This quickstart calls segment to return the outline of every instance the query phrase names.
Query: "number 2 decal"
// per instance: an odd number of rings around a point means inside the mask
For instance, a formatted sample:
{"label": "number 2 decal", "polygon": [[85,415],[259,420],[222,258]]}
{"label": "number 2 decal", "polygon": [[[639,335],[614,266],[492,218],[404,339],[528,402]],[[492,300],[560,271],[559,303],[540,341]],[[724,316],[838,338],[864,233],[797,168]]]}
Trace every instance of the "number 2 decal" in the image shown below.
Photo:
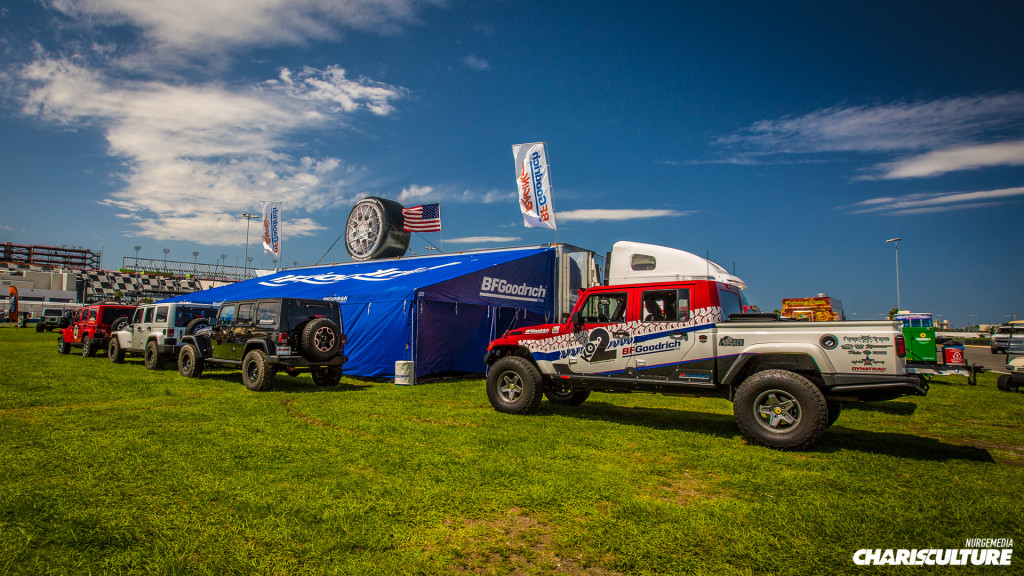
{"label": "number 2 decal", "polygon": [[585,346],[581,355],[582,359],[590,363],[596,363],[614,360],[617,358],[617,350],[607,350],[610,340],[610,336],[606,330],[599,328],[591,331],[588,342]]}

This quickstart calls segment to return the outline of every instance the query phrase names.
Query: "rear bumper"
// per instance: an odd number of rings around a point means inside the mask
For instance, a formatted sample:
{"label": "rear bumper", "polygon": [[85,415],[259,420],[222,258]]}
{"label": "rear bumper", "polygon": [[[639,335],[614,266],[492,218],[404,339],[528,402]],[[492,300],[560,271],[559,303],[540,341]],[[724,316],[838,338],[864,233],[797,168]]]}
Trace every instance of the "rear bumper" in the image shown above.
{"label": "rear bumper", "polygon": [[926,396],[929,386],[922,376],[909,374],[905,376],[879,375],[855,375],[837,374],[835,375],[822,375],[825,382],[824,392],[826,397],[833,400],[857,400],[870,401],[887,400],[904,396]]}
{"label": "rear bumper", "polygon": [[336,356],[330,360],[322,362],[312,362],[298,355],[280,356],[268,356],[268,362],[273,365],[292,368],[327,367],[342,367],[347,361],[347,355],[340,355]]}

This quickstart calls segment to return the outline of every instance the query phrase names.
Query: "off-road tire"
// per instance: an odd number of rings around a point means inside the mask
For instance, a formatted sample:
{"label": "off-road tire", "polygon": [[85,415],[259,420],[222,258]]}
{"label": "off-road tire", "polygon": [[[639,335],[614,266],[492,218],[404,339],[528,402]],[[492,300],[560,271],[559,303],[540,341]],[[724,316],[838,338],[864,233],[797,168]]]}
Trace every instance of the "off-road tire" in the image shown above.
{"label": "off-road tire", "polygon": [[737,390],[734,399],[734,414],[741,431],[746,439],[752,443],[782,450],[803,450],[816,442],[828,427],[829,412],[826,400],[819,389],[805,377],[785,370],[765,370],[754,374],[745,380]]}
{"label": "off-road tire", "polygon": [[201,326],[210,326],[210,320],[206,318],[195,318],[186,325],[184,335],[191,335],[195,333]]}
{"label": "off-road tire", "polygon": [[338,354],[340,346],[340,332],[336,325],[328,318],[315,318],[307,323],[303,329],[300,341],[303,357],[312,362],[325,362],[333,358]]}
{"label": "off-road tire", "polygon": [[178,371],[181,376],[188,378],[198,378],[202,375],[204,367],[204,361],[200,354],[198,349],[195,344],[187,343],[180,350],[177,363],[178,365]]}
{"label": "off-road tire", "polygon": [[155,340],[151,340],[146,345],[144,352],[144,364],[147,370],[157,370],[163,368],[163,360],[160,355],[158,349],[157,344]]}
{"label": "off-road tire", "polygon": [[487,392],[490,403],[498,411],[511,414],[530,414],[535,412],[543,398],[541,377],[536,367],[524,358],[513,356],[506,356],[495,362],[490,368],[487,378]]}
{"label": "off-road tire", "polygon": [[126,353],[124,349],[120,346],[118,338],[115,335],[111,340],[108,346],[107,355],[111,363],[123,363],[125,359]]}
{"label": "off-road tire", "polygon": [[36,323],[35,329],[37,333],[42,333],[44,330],[44,325],[41,319],[40,321]]}
{"label": "off-road tire", "polygon": [[345,233],[345,248],[354,261],[362,261],[380,258],[401,257],[407,252],[411,233],[404,230],[404,218],[401,204],[391,200],[375,197],[367,197],[357,202],[353,207],[346,222]]}
{"label": "off-road tire", "polygon": [[70,354],[70,345],[65,342],[62,335],[58,335],[57,342],[57,352],[60,354]]}
{"label": "off-road tire", "polygon": [[544,395],[550,403],[567,406],[578,406],[587,400],[591,393],[589,390],[575,390],[567,386],[559,386],[558,385],[545,387]]}
{"label": "off-road tire", "polygon": [[123,330],[128,324],[129,318],[126,316],[116,318],[111,325],[111,333]]}
{"label": "off-road tire", "polygon": [[254,391],[261,391],[269,389],[272,383],[274,375],[274,370],[268,361],[267,356],[262,350],[254,349],[245,354],[242,364],[242,374],[243,382],[247,389]]}
{"label": "off-road tire", "polygon": [[839,402],[827,401],[828,417],[826,427],[831,427],[836,421],[839,417],[841,413],[842,409],[842,404]]}
{"label": "off-road tire", "polygon": [[94,356],[95,352],[95,348],[92,343],[92,338],[87,336],[83,336],[81,342],[81,355],[84,357],[90,357]]}
{"label": "off-road tire", "polygon": [[317,386],[327,387],[336,386],[339,384],[342,373],[341,368],[335,367],[323,367],[313,369],[312,374],[312,379]]}

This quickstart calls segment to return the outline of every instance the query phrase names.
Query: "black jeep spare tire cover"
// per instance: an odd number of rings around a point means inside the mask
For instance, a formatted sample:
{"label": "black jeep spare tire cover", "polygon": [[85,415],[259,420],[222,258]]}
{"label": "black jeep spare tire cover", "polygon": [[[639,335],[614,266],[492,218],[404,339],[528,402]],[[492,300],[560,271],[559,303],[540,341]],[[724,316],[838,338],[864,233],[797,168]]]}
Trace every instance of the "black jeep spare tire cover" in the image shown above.
{"label": "black jeep spare tire cover", "polygon": [[335,323],[326,318],[315,318],[307,323],[303,329],[301,339],[302,353],[308,360],[318,362],[327,361],[333,358],[338,354],[340,346],[340,332]]}

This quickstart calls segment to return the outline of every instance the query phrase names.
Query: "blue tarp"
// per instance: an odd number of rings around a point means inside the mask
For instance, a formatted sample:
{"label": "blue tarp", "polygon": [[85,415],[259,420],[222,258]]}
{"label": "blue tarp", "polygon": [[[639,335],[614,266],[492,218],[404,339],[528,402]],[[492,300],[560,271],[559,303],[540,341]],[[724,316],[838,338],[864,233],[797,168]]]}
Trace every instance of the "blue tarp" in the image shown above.
{"label": "blue tarp", "polygon": [[415,360],[417,376],[446,372],[484,372],[483,357],[488,341],[514,323],[521,325],[552,321],[555,293],[555,252],[553,248],[526,248],[384,260],[289,270],[254,279],[166,300],[219,304],[230,300],[278,297],[296,297],[337,301],[340,305],[347,341],[345,373],[360,376],[393,377],[395,360]]}

